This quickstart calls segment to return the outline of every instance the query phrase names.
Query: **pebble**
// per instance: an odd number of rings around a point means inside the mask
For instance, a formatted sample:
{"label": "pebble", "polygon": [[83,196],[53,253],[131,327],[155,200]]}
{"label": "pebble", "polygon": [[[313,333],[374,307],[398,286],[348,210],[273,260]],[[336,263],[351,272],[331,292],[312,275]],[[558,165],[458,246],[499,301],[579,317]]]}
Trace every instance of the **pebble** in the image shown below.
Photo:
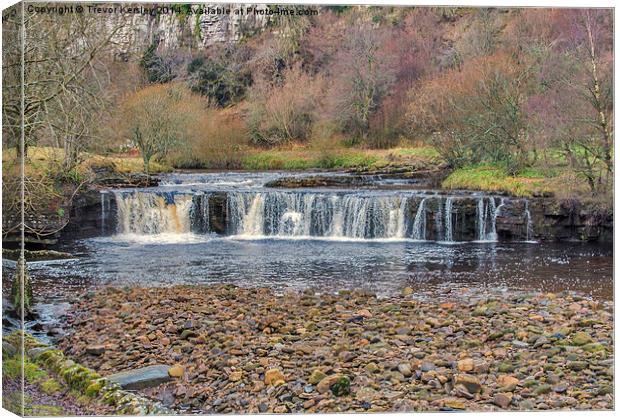
{"label": "pebble", "polygon": [[505,409],[509,406],[512,401],[513,397],[513,394],[509,392],[505,393],[499,393],[495,395],[494,394],[493,402],[498,406]]}
{"label": "pebble", "polygon": [[267,385],[273,385],[279,382],[284,380],[284,376],[282,372],[278,369],[271,369],[266,371],[265,375],[264,382]]}
{"label": "pebble", "polygon": [[413,374],[412,370],[410,365],[406,363],[402,363],[398,365],[398,371],[405,377],[411,377]]}
{"label": "pebble", "polygon": [[179,365],[177,365],[170,367],[168,370],[168,374],[172,377],[179,378],[183,376],[184,374],[184,369],[183,367]]}
{"label": "pebble", "polygon": [[[120,292],[105,288],[76,302],[68,316],[66,328],[73,331],[60,336],[59,347],[71,358],[105,375],[161,364],[181,368],[180,379],[170,379],[146,390],[149,397],[164,400],[181,411],[184,404],[203,414],[252,412],[271,413],[278,411],[297,413],[379,412],[457,410],[478,411],[501,409],[535,410],[549,408],[594,409],[613,408],[613,305],[603,300],[592,306],[586,299],[578,303],[570,295],[559,293],[552,296],[531,292],[524,296],[511,292],[493,292],[483,295],[452,292],[428,299],[414,299],[412,290],[381,298],[358,291],[331,294],[286,292],[283,296],[263,288],[248,289],[225,285],[158,288],[133,288]],[[102,355],[91,355],[94,346],[106,347]],[[566,308],[574,302],[579,306],[576,311]]]}

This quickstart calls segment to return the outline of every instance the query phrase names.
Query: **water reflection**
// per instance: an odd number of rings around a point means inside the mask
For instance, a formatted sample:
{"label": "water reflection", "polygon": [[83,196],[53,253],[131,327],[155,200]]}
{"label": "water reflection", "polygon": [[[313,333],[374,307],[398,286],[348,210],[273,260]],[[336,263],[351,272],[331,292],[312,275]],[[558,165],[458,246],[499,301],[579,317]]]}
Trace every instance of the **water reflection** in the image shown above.
{"label": "water reflection", "polygon": [[242,286],[267,286],[282,290],[286,288],[300,289],[311,287],[326,291],[343,289],[362,288],[381,294],[388,294],[409,285],[422,290],[434,287],[458,286],[503,286],[516,289],[549,291],[576,290],[597,297],[610,299],[612,295],[612,247],[582,244],[474,243],[452,244],[406,241],[381,241],[286,240],[282,239],[244,240],[203,236],[199,239],[164,244],[109,238],[82,241],[68,249],[79,255],[78,259],[32,263],[28,265],[36,287],[51,288],[57,293],[61,288],[69,291],[103,285],[128,286],[164,286],[183,284],[233,283]]}

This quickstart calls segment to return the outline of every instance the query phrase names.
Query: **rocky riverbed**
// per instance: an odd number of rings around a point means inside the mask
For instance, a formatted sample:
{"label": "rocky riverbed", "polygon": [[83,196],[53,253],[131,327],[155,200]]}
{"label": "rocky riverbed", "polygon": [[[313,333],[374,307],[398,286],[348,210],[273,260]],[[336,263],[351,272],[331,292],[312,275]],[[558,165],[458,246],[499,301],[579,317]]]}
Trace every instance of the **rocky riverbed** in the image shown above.
{"label": "rocky riverbed", "polygon": [[293,412],[475,410],[613,409],[613,319],[611,302],[591,300],[575,294],[471,294],[464,290],[420,299],[409,287],[396,296],[381,298],[362,292],[342,292],[338,294],[320,294],[310,291],[278,295],[266,288],[251,289],[222,285],[205,287],[190,287],[106,289],[85,296],[67,320],[67,327],[72,333],[59,342],[65,354],[105,375],[157,364],[170,365],[171,380],[141,391],[180,411],[219,412]]}

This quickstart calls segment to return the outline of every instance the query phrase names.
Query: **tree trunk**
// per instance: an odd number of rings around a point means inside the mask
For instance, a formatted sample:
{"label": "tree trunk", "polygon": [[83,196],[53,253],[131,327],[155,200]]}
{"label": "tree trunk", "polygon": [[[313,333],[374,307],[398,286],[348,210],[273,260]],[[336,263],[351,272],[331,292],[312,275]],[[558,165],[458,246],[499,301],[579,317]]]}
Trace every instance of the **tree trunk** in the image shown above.
{"label": "tree trunk", "polygon": [[149,168],[149,163],[150,157],[143,155],[143,161],[144,171],[148,179],[149,175],[150,177]]}

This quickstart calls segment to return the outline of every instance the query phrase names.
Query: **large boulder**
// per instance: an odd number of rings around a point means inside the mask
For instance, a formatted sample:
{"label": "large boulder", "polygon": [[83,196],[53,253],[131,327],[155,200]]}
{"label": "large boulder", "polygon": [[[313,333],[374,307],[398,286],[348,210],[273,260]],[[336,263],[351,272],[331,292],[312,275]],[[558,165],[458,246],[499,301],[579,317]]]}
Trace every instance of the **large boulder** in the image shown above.
{"label": "large boulder", "polygon": [[142,368],[118,373],[105,377],[109,380],[118,383],[123,389],[136,390],[154,387],[172,380],[172,378],[169,373],[169,366],[165,365],[153,365]]}

